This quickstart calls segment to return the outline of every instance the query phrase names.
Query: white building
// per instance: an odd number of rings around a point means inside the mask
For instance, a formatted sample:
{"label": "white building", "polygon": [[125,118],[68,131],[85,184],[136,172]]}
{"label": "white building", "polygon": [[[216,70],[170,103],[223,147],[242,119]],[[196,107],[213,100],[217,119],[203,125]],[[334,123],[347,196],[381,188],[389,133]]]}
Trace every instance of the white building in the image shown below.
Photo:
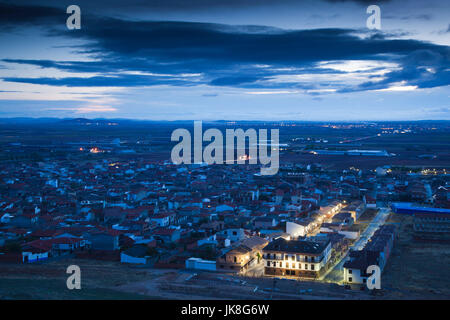
{"label": "white building", "polygon": [[293,238],[302,237],[306,236],[307,232],[307,227],[293,222],[286,222],[286,233],[287,233]]}
{"label": "white building", "polygon": [[204,270],[209,271],[216,271],[216,261],[213,261],[205,260],[198,258],[192,257],[190,258],[185,261],[186,269]]}
{"label": "white building", "polygon": [[278,238],[272,242],[263,249],[264,269],[264,274],[274,276],[291,276],[309,278],[317,278],[322,274],[322,270],[329,261],[331,254],[331,241],[322,242],[318,242],[306,240],[286,240],[282,238]]}

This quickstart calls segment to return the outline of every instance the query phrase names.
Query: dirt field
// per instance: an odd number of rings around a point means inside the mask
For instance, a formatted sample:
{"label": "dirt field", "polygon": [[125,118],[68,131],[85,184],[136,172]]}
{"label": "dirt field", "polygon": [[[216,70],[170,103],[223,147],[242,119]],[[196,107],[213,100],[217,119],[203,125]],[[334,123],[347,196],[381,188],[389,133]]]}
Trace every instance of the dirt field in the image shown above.
{"label": "dirt field", "polygon": [[[349,290],[337,284],[280,279],[264,278],[241,277],[217,273],[129,267],[116,262],[108,262],[89,260],[62,260],[32,265],[0,264],[0,299],[242,299],[246,300],[255,299],[369,299],[450,299],[450,279],[438,275],[446,275],[450,261],[450,247],[446,245],[412,242],[409,221],[399,221],[391,216],[390,223],[397,223],[403,230],[394,247],[394,251],[382,276],[382,296],[372,296],[369,291]],[[66,286],[66,267],[72,264],[79,265],[81,270],[81,290],[68,290]]]}
{"label": "dirt field", "polygon": [[450,299],[450,277],[448,274],[450,270],[450,245],[441,243],[423,242],[415,241],[412,237],[412,217],[406,216],[401,216],[393,214],[389,218],[388,223],[394,223],[400,228],[399,237],[394,245],[394,249],[382,276],[382,287],[390,289],[393,293],[394,297],[402,298],[409,294],[426,299]]}
{"label": "dirt field", "polygon": [[[276,280],[275,288],[273,278],[254,278],[225,275],[219,273],[193,272],[182,270],[148,269],[129,267],[118,263],[86,260],[71,260],[70,259],[32,265],[0,264],[0,299],[271,299],[372,299],[368,292],[350,291],[333,284],[280,279]],[[66,267],[72,264],[79,265],[81,270],[81,290],[68,290],[66,286]]]}
{"label": "dirt field", "polygon": [[260,278],[240,277],[233,275],[226,275],[217,273],[203,272],[194,273],[182,271],[172,275],[170,279],[163,277],[155,281],[146,281],[128,284],[120,287],[120,289],[130,292],[139,292],[143,294],[153,294],[156,292],[164,297],[174,299],[230,299],[251,300],[256,299],[260,300],[275,299],[303,300],[332,299],[373,299],[369,292],[351,291],[334,284],[283,279],[275,279],[275,286],[273,278]]}
{"label": "dirt field", "polygon": [[[111,262],[94,261],[84,260],[72,260],[66,259],[42,264],[28,265],[0,263],[0,299],[132,299],[155,298],[157,297],[145,297],[135,293],[128,293],[115,290],[115,287],[122,285],[125,283],[152,278],[154,273],[145,270],[132,268]],[[66,268],[72,264],[79,265],[81,270],[81,290],[68,290],[66,284],[67,277]]]}
{"label": "dirt field", "polygon": [[378,212],[378,210],[374,209],[366,209],[361,215],[358,220],[358,222],[370,223],[376,215]]}

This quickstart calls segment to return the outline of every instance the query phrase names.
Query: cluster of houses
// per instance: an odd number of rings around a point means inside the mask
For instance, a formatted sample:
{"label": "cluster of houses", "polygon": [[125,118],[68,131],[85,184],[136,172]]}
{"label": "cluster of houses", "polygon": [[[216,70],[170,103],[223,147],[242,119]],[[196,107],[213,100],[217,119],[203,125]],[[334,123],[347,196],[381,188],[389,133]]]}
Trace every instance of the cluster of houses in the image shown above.
{"label": "cluster of houses", "polygon": [[[98,160],[81,161],[59,160],[30,163],[3,163],[0,167],[0,261],[14,261],[18,263],[33,263],[67,255],[79,258],[107,259],[124,263],[143,264],[156,267],[213,269],[228,272],[243,272],[263,263],[266,274],[308,277],[317,277],[329,260],[331,251],[342,247],[344,239],[355,239],[358,235],[350,228],[367,208],[376,208],[383,199],[385,190],[394,193],[408,185],[408,176],[396,179],[370,171],[364,173],[360,170],[326,171],[319,165],[283,164],[276,176],[260,176],[258,167],[249,165],[212,165],[196,164],[179,166],[164,162],[151,162],[144,159],[120,160],[99,158]],[[438,201],[449,196],[440,188]]]}
{"label": "cluster of houses", "polygon": [[350,251],[348,260],[343,264],[344,276],[344,282],[351,285],[355,284],[358,285],[366,285],[368,279],[372,273],[368,273],[368,267],[372,265],[379,266],[381,273],[385,267],[394,244],[396,228],[395,225],[387,224],[379,227],[366,244],[362,250],[352,250]]}

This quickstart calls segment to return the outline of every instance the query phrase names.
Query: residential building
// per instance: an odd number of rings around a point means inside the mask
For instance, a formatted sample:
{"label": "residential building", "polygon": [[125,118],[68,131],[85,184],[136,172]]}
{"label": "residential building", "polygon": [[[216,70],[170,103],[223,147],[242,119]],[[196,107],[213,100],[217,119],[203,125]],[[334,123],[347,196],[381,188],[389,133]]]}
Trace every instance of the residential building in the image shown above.
{"label": "residential building", "polygon": [[264,267],[264,274],[274,276],[286,276],[310,278],[318,278],[321,274],[330,258],[331,250],[331,241],[317,242],[305,240],[286,240],[283,238],[277,238],[263,248]]}

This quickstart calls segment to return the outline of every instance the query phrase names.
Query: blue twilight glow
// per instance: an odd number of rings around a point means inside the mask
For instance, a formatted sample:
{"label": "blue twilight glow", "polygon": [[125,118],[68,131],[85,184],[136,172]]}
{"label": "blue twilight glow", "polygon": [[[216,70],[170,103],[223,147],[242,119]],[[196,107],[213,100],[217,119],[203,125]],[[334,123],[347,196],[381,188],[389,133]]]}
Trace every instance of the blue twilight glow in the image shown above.
{"label": "blue twilight glow", "polygon": [[[183,119],[326,120],[395,120],[450,119],[449,91],[450,77],[450,5],[449,1],[387,0],[382,1],[348,0],[238,0],[153,0],[103,1],[0,1],[0,117],[91,117],[167,120]],[[67,30],[66,25],[66,7],[76,3],[81,9],[81,30]],[[381,31],[366,28],[366,7],[375,3],[381,7]]]}

